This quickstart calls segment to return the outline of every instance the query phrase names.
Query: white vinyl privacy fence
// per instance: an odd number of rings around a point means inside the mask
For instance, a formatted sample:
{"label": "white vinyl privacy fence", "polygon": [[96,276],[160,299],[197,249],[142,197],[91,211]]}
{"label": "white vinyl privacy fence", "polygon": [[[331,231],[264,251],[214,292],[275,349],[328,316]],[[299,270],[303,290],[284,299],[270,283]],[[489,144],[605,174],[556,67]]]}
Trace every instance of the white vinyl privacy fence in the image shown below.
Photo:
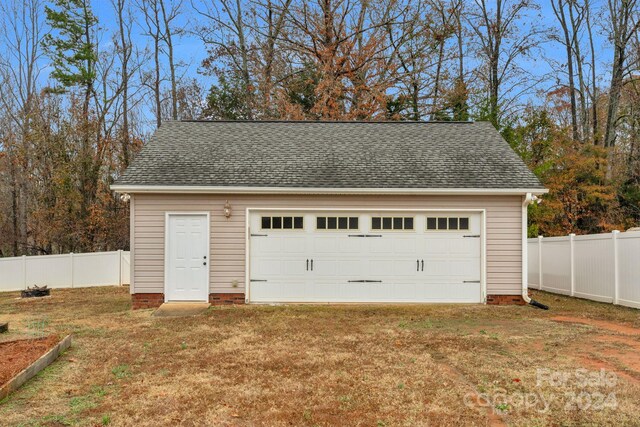
{"label": "white vinyl privacy fence", "polygon": [[578,236],[572,235],[560,237],[541,237],[528,239],[528,278],[529,288],[632,307],[640,308],[640,231],[624,232],[613,231],[612,233]]}
{"label": "white vinyl privacy fence", "polygon": [[130,252],[119,250],[117,251],[75,254],[11,257],[13,258],[0,258],[0,291],[9,291],[22,290],[29,286],[37,285],[41,286],[45,285],[51,288],[69,288],[130,284]]}

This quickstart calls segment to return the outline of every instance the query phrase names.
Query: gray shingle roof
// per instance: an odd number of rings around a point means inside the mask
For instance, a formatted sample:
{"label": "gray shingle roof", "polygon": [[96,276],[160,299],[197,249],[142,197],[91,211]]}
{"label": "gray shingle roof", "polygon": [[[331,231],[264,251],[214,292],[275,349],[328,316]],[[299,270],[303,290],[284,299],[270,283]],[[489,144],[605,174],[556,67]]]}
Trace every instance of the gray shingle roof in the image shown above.
{"label": "gray shingle roof", "polygon": [[117,181],[115,185],[150,186],[180,186],[334,188],[517,189],[543,189],[542,185],[490,123],[396,122],[373,123],[353,122],[167,122],[162,125],[132,164]]}

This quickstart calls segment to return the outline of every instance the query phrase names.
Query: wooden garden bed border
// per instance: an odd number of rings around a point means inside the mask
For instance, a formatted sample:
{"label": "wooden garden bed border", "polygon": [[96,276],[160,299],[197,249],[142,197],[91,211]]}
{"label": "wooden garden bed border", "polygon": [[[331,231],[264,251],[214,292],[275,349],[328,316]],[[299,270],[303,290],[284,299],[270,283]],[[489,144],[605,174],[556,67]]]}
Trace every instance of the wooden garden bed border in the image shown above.
{"label": "wooden garden bed border", "polygon": [[6,383],[0,388],[0,401],[7,397],[11,393],[15,391],[58,358],[60,354],[70,347],[72,340],[72,336],[68,334],[65,338],[29,366],[23,370]]}

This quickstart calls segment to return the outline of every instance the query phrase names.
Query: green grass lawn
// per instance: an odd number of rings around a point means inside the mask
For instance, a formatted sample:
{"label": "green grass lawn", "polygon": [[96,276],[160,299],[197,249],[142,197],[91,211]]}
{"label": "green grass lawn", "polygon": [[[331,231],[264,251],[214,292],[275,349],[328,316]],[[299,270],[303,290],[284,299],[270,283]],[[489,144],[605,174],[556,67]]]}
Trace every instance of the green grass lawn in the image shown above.
{"label": "green grass lawn", "polygon": [[314,305],[213,307],[203,316],[175,319],[151,318],[152,310],[131,311],[128,290],[124,288],[53,290],[51,299],[21,301],[16,293],[0,293],[0,320],[9,320],[12,333],[0,336],[4,340],[30,336],[36,324],[58,335],[74,334],[73,347],[56,362],[0,404],[0,425],[239,425],[363,425],[370,426],[423,425],[631,425],[640,423],[640,328],[640,311],[537,292],[535,298],[551,307],[550,311],[518,306],[446,305]]}

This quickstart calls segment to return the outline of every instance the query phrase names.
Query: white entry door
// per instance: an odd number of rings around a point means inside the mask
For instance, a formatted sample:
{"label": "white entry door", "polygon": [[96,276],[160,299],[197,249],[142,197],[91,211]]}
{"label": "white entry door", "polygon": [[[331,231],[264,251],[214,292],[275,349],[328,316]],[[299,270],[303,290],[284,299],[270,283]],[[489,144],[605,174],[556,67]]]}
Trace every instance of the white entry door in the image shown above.
{"label": "white entry door", "polygon": [[166,245],[165,301],[208,301],[209,253],[209,230],[207,214],[167,214],[167,240]]}
{"label": "white entry door", "polygon": [[250,217],[250,266],[249,301],[254,302],[461,302],[469,303],[482,301],[481,214],[476,212],[439,211],[435,212],[274,212],[254,212]]}

